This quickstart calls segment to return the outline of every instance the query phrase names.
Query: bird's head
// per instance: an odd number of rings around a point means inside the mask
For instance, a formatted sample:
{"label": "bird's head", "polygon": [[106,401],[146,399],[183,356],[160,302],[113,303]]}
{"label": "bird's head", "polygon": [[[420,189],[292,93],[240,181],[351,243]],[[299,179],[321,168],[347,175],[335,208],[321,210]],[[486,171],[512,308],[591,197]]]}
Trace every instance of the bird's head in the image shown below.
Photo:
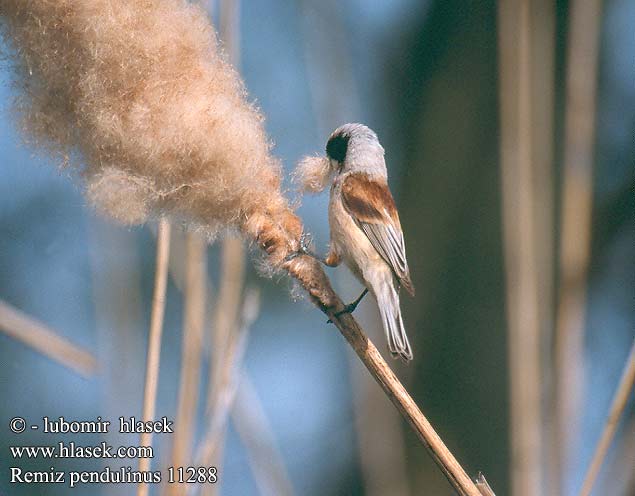
{"label": "bird's head", "polygon": [[326,153],[333,171],[340,174],[348,172],[364,172],[371,175],[386,177],[386,167],[384,159],[384,151],[375,132],[363,124],[355,123],[349,123],[339,127],[330,135],[326,147]]}

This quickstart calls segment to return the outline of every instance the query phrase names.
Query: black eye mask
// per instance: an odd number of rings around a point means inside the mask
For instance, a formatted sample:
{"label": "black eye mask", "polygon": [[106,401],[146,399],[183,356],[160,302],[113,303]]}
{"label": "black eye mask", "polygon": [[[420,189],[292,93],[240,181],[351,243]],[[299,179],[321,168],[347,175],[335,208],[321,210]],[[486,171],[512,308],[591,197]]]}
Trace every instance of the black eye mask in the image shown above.
{"label": "black eye mask", "polygon": [[347,153],[350,135],[346,134],[338,134],[330,138],[328,142],[327,141],[326,152],[328,157],[340,163],[340,168],[345,159]]}

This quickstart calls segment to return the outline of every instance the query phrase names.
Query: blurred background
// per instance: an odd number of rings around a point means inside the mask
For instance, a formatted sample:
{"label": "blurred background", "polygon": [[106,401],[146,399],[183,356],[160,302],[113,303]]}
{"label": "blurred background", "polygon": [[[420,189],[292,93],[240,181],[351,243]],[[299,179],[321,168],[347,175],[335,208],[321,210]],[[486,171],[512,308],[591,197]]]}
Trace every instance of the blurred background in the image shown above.
{"label": "blurred background", "polygon": [[[635,2],[626,0],[559,2],[360,1],[250,1],[208,6],[254,100],[267,118],[266,128],[285,167],[289,196],[299,198],[289,177],[303,155],[323,152],[329,132],[344,122],[363,122],[376,131],[386,151],[390,185],[398,205],[417,297],[401,301],[416,359],[407,366],[391,360],[392,367],[452,452],[472,477],[482,470],[497,495],[577,494],[600,436],[633,341],[635,325],[635,159]],[[243,278],[240,251],[218,242],[206,251],[207,295],[203,335],[184,339],[183,263],[188,246],[181,226],[173,225],[156,417],[168,416],[191,435],[155,436],[153,470],[171,465],[178,442],[186,445],[180,459],[192,464],[206,439],[212,410],[223,445],[212,456],[221,476],[215,494],[379,495],[454,494],[451,486],[340,335],[308,301],[297,299],[291,281],[259,277],[256,254],[246,253]],[[12,113],[11,63],[0,60],[0,364],[0,495],[69,494],[66,485],[9,485],[10,446],[54,444],[40,431],[11,434],[7,426],[11,417],[86,419],[141,416],[156,250],[156,226],[125,229],[95,215],[81,194],[81,179],[52,159],[24,145]],[[598,495],[635,495],[635,411],[632,393],[594,488]],[[304,197],[299,211],[322,254],[328,243],[327,196]],[[30,345],[9,329],[15,325],[53,333],[80,349],[51,360],[45,334],[34,334]],[[366,297],[355,315],[384,355],[388,356],[374,300]],[[362,289],[344,267],[327,270],[344,300],[352,300]],[[213,355],[219,356],[218,325],[231,331],[224,366],[235,371],[219,381]],[[138,444],[136,437],[111,432],[108,436],[82,435],[80,443]],[[134,485],[85,485],[77,494],[133,494]],[[100,460],[57,460],[55,466],[63,470],[102,469]],[[50,460],[20,460],[19,467],[48,471]],[[165,494],[167,489],[153,486],[150,494]]]}

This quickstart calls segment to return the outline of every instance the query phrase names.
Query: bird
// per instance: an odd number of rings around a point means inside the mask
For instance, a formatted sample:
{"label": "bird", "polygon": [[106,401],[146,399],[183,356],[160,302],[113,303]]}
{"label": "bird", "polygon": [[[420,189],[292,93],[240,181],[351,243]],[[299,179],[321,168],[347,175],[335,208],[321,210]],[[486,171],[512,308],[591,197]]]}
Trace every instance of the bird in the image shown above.
{"label": "bird", "polygon": [[328,173],[331,178],[329,208],[330,244],[328,254],[321,260],[326,266],[335,267],[343,262],[365,287],[361,295],[337,315],[354,311],[358,304],[369,291],[377,302],[390,353],[408,362],[414,357],[405,329],[400,307],[399,291],[402,286],[411,296],[415,294],[406,257],[404,236],[395,202],[388,186],[385,152],[375,132],[365,125],[357,123],[349,123],[336,128],[327,140],[326,157],[328,161]]}

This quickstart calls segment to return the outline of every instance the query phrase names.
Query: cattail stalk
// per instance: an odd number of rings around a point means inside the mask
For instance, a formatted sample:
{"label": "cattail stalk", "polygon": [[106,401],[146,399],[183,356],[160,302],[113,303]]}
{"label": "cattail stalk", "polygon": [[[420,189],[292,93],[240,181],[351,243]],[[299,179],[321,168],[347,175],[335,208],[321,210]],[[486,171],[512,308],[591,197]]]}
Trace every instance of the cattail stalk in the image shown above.
{"label": "cattail stalk", "polygon": [[[192,464],[192,456],[191,447],[196,425],[196,409],[198,402],[198,396],[200,377],[200,369],[205,314],[207,268],[206,243],[197,233],[189,232],[186,235],[186,283],[184,295],[184,315],[181,360],[181,374],[175,422],[177,428],[174,435],[172,462],[174,467],[184,467]],[[187,485],[176,483],[170,486],[170,494],[177,495],[185,495]]]}
{"label": "cattail stalk", "polygon": [[[364,483],[364,493],[368,496],[382,496],[388,487],[392,496],[408,496],[412,494],[407,473],[407,458],[404,434],[401,418],[388,402],[386,402],[381,390],[377,388],[370,377],[359,367],[355,356],[349,354],[349,363],[353,384],[353,399],[359,462]],[[373,335],[382,335],[381,323],[378,318],[374,323],[369,315],[362,314],[359,318],[365,329]],[[380,432],[381,436],[376,435]]]}
{"label": "cattail stalk", "polygon": [[[352,315],[346,314],[337,317],[332,307],[327,309],[326,313],[335,324],[388,397],[408,422],[410,426],[428,450],[434,460],[444,473],[459,495],[464,496],[477,496],[481,494],[459,463],[446,446],[409,394],[383,359],[377,349],[362,331]],[[337,299],[335,308],[343,308],[342,302],[334,295]]]}
{"label": "cattail stalk", "polygon": [[[143,421],[149,421],[154,419],[159,376],[161,341],[165,309],[168,267],[170,244],[170,223],[163,217],[159,222],[157,236],[156,264],[149,337],[146,364],[146,370],[142,414]],[[152,446],[152,432],[143,432],[140,437],[140,446]],[[150,471],[151,458],[140,458],[139,463],[139,471]],[[141,482],[137,489],[137,496],[147,496],[149,489],[147,484]]]}

